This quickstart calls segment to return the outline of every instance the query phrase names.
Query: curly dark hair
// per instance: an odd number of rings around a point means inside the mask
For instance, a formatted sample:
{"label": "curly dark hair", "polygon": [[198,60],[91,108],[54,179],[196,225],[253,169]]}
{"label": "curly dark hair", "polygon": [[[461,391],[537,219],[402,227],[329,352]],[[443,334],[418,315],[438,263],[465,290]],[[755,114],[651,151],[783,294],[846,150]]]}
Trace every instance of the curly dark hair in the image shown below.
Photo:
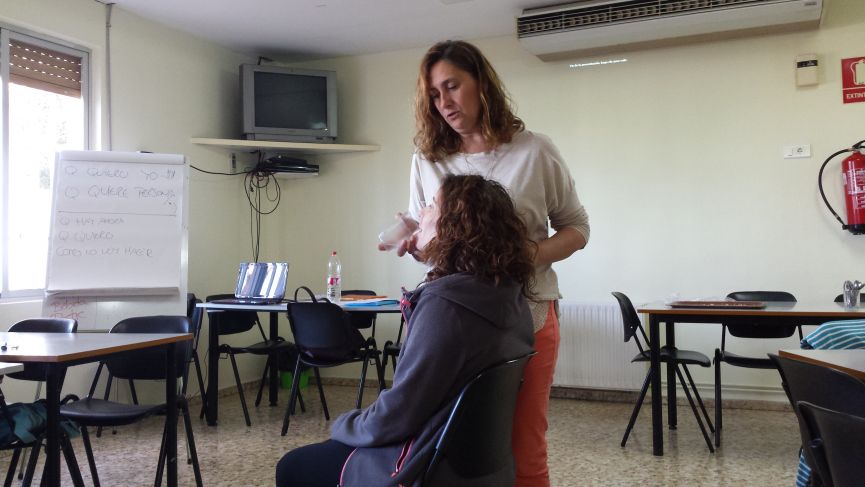
{"label": "curly dark hair", "polygon": [[523,121],[514,115],[511,101],[496,71],[478,48],[468,42],[447,40],[436,44],[428,50],[421,62],[417,83],[415,99],[415,113],[417,128],[414,142],[419,152],[429,161],[439,161],[460,150],[461,138],[448,124],[440,114],[431,100],[431,90],[429,84],[430,71],[437,62],[445,61],[468,73],[477,81],[481,105],[481,129],[486,140],[494,146],[511,141],[514,134],[525,129]]}
{"label": "curly dark hair", "polygon": [[534,275],[533,256],[537,249],[536,244],[528,239],[526,228],[518,214],[512,199],[501,184],[478,175],[447,175],[443,181],[437,202],[439,210],[439,218],[436,224],[436,236],[421,250],[421,258],[431,266],[427,279],[432,280],[455,273],[465,272],[498,284],[503,281],[512,280],[520,284],[524,295],[530,298]]}

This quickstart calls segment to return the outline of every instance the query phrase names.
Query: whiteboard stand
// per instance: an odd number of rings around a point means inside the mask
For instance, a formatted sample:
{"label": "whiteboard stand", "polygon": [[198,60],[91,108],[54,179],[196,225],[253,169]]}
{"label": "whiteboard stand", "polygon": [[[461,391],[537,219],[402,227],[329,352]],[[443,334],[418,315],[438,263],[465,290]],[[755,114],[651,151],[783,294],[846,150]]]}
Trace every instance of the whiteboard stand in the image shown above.
{"label": "whiteboard stand", "polygon": [[80,329],[107,329],[126,317],[150,315],[185,315],[188,278],[188,172],[184,155],[102,151],[64,151],[56,154],[46,285],[46,297],[43,303],[43,316],[78,319]]}

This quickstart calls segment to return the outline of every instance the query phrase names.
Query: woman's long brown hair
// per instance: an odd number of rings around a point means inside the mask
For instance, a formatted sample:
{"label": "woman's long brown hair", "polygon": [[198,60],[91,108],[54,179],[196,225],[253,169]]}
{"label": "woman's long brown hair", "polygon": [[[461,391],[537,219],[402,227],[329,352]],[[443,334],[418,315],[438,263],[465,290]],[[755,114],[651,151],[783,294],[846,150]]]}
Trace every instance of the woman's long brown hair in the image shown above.
{"label": "woman's long brown hair", "polygon": [[431,266],[427,279],[432,280],[455,273],[464,272],[498,284],[505,281],[514,281],[520,284],[524,295],[529,297],[534,274],[533,256],[537,246],[528,240],[526,227],[518,215],[512,199],[500,184],[477,175],[448,175],[443,181],[437,201],[440,216],[436,225],[436,235],[424,248],[421,253],[423,260]]}
{"label": "woman's long brown hair", "polygon": [[419,152],[429,161],[440,161],[452,154],[459,152],[461,144],[460,136],[452,129],[439,113],[431,99],[429,80],[431,67],[440,61],[445,61],[468,73],[477,81],[481,105],[481,130],[486,140],[494,147],[511,141],[514,134],[524,129],[524,122],[514,115],[511,101],[497,73],[477,47],[464,41],[444,41],[436,44],[429,49],[421,62],[417,83],[415,99],[415,113],[417,128],[414,142]]}

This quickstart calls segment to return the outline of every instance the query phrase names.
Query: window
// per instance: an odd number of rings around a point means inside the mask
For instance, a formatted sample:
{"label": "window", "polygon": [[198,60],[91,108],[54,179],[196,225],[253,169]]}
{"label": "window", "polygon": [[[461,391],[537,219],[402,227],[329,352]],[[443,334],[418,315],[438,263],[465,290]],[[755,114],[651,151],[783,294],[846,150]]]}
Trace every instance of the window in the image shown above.
{"label": "window", "polygon": [[44,288],[45,282],[55,152],[63,150],[82,150],[88,148],[88,52],[65,45],[0,27],[0,157],[0,256],[0,297],[37,295]]}

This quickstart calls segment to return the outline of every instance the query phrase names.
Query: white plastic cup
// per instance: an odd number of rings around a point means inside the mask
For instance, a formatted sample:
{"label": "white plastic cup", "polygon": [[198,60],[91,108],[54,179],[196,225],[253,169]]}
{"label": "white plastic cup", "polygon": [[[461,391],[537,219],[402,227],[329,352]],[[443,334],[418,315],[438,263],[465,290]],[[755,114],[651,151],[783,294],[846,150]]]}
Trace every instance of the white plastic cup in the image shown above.
{"label": "white plastic cup", "polygon": [[416,230],[417,228],[412,219],[407,221],[407,217],[400,213],[394,222],[379,234],[379,239],[381,243],[381,247],[387,250],[392,250],[398,247],[404,240],[408,240]]}

